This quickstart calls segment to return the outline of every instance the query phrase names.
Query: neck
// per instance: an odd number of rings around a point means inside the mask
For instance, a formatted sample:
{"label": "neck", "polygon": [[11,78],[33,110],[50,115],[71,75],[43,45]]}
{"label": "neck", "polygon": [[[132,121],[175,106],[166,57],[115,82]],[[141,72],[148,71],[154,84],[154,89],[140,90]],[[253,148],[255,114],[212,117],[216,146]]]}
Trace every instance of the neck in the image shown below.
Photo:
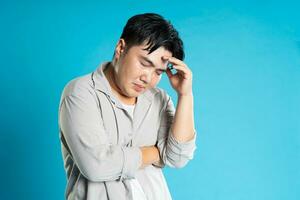
{"label": "neck", "polygon": [[113,67],[112,62],[109,62],[108,65],[104,71],[104,73],[111,87],[112,91],[116,96],[122,103],[129,104],[131,105],[136,103],[136,98],[132,98],[124,95],[123,94],[121,91],[121,89],[117,86],[115,76],[114,69],[114,65]]}

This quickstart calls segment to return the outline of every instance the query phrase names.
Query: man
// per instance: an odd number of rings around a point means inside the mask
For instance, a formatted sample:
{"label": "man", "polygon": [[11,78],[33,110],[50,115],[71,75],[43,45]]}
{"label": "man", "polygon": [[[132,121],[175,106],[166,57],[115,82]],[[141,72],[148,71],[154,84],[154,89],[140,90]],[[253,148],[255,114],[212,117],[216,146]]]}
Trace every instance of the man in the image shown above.
{"label": "man", "polygon": [[[194,128],[192,80],[192,72],[184,62],[183,43],[174,27],[160,15],[152,13],[146,13],[131,17],[128,21],[118,42],[111,62],[103,62],[94,72],[70,81],[65,87],[61,99],[59,113],[59,120],[60,136],[65,169],[67,176],[66,199],[110,199],[114,200],[131,199],[172,199],[161,169],[166,165],[178,168],[185,166],[192,158],[195,148],[196,132]],[[172,86],[176,91],[178,96],[176,111],[170,96],[162,89],[156,86],[165,71]],[[178,72],[173,73],[169,65]]]}

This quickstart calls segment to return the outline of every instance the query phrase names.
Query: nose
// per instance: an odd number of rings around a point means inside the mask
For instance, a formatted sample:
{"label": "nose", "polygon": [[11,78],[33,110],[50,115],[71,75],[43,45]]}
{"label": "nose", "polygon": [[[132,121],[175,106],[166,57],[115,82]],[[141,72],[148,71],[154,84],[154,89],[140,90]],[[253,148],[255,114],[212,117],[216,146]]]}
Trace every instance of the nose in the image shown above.
{"label": "nose", "polygon": [[151,70],[143,70],[143,72],[141,76],[141,80],[146,84],[150,83],[151,81],[151,79],[152,75]]}

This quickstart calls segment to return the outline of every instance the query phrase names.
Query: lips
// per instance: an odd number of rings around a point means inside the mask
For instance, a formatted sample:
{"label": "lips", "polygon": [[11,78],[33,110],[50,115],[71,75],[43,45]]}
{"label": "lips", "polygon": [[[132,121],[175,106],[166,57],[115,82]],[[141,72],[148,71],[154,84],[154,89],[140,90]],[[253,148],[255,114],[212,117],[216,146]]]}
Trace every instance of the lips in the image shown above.
{"label": "lips", "polygon": [[144,90],[146,88],[144,86],[137,84],[134,83],[134,89],[138,92],[140,92]]}
{"label": "lips", "polygon": [[146,88],[145,87],[141,85],[137,84],[134,84],[137,86],[142,89]]}

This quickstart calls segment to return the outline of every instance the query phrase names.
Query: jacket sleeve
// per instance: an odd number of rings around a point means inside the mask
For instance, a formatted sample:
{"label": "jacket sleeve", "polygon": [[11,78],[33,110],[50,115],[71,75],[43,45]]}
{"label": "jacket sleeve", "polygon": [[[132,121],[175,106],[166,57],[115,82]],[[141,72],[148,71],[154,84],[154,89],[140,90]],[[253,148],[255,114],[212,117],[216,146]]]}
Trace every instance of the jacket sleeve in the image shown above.
{"label": "jacket sleeve", "polygon": [[95,97],[90,94],[82,95],[72,95],[65,96],[60,106],[59,119],[60,128],[65,139],[71,154],[80,171],[85,177],[91,181],[97,182],[121,179],[134,177],[135,173],[139,168],[142,163],[142,157],[141,150],[137,147],[127,147],[119,145],[110,145],[108,136],[104,128],[103,123]]}
{"label": "jacket sleeve", "polygon": [[174,105],[170,96],[166,94],[166,105],[162,111],[161,116],[161,120],[159,129],[158,133],[158,137],[157,146],[160,152],[161,160],[159,164],[155,166],[162,167],[167,166],[175,168],[179,168],[183,167],[187,164],[189,160],[193,159],[194,152],[196,148],[196,130],[194,130],[195,135],[192,139],[186,142],[180,142],[175,139],[171,130],[171,126],[174,120],[175,110]]}

